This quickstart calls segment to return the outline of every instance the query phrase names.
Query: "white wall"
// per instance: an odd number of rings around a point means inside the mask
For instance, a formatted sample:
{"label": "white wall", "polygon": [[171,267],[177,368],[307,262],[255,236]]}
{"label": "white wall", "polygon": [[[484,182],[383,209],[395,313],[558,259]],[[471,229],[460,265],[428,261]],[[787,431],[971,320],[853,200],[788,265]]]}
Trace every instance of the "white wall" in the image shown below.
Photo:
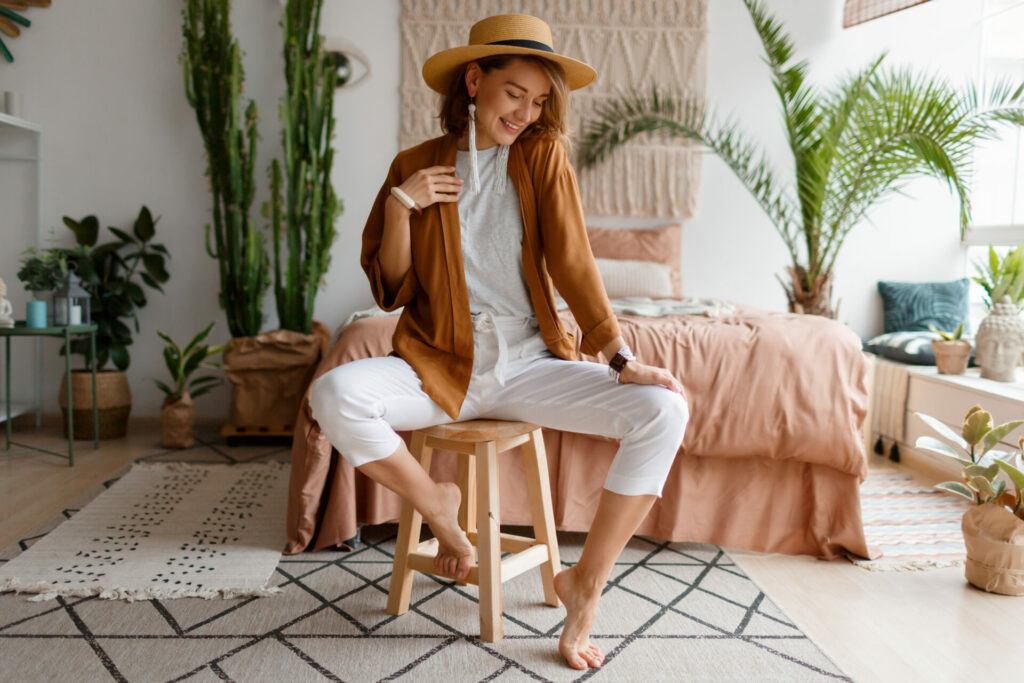
{"label": "white wall", "polygon": [[[180,3],[163,0],[89,0],[29,11],[34,25],[9,43],[17,62],[0,64],[0,89],[24,93],[26,117],[44,126],[44,226],[54,226],[60,244],[71,244],[60,217],[96,213],[104,223],[126,227],[144,202],[161,219],[156,233],[172,252],[166,296],[154,293],[140,315],[142,331],[132,349],[131,379],[137,414],[158,414],[161,397],[149,378],[163,376],[157,328],[184,339],[214,319],[217,342],[228,338],[225,318],[217,303],[217,264],[203,252],[203,225],[209,220],[210,204],[198,127],[184,96],[180,63]],[[324,34],[344,36],[368,54],[373,76],[354,88],[337,93],[335,187],[345,206],[326,287],[317,300],[317,316],[333,328],[352,311],[372,303],[357,257],[363,221],[397,146],[400,51],[399,0],[360,2],[331,0],[324,11]],[[941,72],[973,74],[977,48],[973,31],[981,0],[939,0],[848,30],[841,29],[841,0],[769,0],[769,7],[786,25],[817,82],[828,84],[835,75],[859,66],[885,48],[894,62],[915,63]],[[875,225],[858,226],[847,243],[837,268],[837,295],[843,299],[839,316],[863,336],[880,330],[881,315],[874,284],[877,279],[928,280],[961,276],[964,268],[956,229],[956,203],[937,182],[914,182],[907,198],[895,198],[871,214]],[[784,310],[785,298],[774,277],[787,263],[782,243],[752,199],[716,158],[706,158],[698,214],[684,228],[684,286],[690,295],[720,297],[773,310]],[[782,165],[786,157],[775,96],[770,87],[756,36],[739,0],[710,0],[709,99],[737,117]],[[245,52],[246,92],[260,107],[262,141],[257,168],[258,191],[253,217],[266,197],[266,167],[280,144],[275,103],[282,89],[278,0],[235,0],[234,29]],[[227,390],[223,388],[199,400],[200,411],[213,415],[227,415]],[[46,370],[47,409],[56,410],[57,364]],[[2,223],[0,249],[20,251],[25,244],[11,242],[14,229]],[[267,330],[277,323],[271,296],[267,296]],[[12,272],[4,274],[10,288],[21,286]],[[10,170],[0,164],[0,185]]]}

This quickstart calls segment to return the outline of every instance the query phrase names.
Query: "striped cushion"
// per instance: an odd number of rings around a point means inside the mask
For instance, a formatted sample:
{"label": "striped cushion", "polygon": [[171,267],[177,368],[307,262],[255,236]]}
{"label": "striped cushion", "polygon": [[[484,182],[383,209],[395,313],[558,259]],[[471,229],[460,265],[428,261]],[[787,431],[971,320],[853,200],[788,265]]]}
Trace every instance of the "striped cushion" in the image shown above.
{"label": "striped cushion", "polygon": [[953,331],[961,321],[967,322],[969,316],[968,303],[969,279],[963,278],[956,281],[924,283],[878,282],[878,289],[883,299],[885,332],[928,330],[931,323],[940,330]]}
{"label": "striped cushion", "polygon": [[[932,332],[913,331],[895,332],[883,334],[863,342],[863,350],[891,360],[903,363],[919,365],[935,365],[935,357],[931,345],[932,340],[937,338]],[[964,337],[972,346],[971,360],[973,361],[974,347],[973,338]]]}

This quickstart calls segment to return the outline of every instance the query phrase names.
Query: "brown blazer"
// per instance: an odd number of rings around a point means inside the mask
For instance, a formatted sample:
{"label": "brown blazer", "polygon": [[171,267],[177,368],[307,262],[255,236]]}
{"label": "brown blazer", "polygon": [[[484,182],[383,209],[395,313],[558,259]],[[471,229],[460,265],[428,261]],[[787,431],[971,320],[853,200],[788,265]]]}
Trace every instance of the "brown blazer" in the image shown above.
{"label": "brown blazer", "polygon": [[[379,255],[385,222],[384,204],[392,189],[418,170],[437,165],[456,166],[457,136],[447,135],[427,141],[396,156],[364,227],[361,261],[378,306],[389,311],[405,305],[393,337],[394,350],[419,374],[425,392],[453,418],[457,419],[470,382],[473,359],[473,330],[463,266],[458,208],[455,202],[430,205],[419,216],[411,215],[412,266],[395,294],[384,291]],[[519,195],[524,229],[522,257],[526,283],[547,349],[563,359],[579,360],[574,337],[567,333],[557,314],[553,285],[567,302],[582,331],[582,351],[594,356],[621,333],[590,250],[575,174],[562,143],[552,137],[540,136],[515,142],[510,149],[507,172]]]}

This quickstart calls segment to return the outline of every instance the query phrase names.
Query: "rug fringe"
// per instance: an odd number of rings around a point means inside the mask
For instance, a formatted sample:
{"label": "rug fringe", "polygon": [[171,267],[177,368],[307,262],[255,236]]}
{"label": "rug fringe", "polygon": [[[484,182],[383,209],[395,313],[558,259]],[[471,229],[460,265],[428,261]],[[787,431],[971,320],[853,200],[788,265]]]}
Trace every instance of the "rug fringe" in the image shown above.
{"label": "rug fringe", "polygon": [[61,597],[87,597],[96,596],[100,599],[125,601],[173,599],[191,597],[206,599],[228,599],[254,597],[268,597],[281,593],[283,589],[273,586],[252,589],[238,588],[196,588],[188,587],[135,589],[94,587],[83,588],[70,586],[56,588],[49,582],[26,582],[12,577],[0,581],[0,592],[12,591],[17,594],[36,594],[26,600],[33,602],[49,601]]}
{"label": "rug fringe", "polygon": [[897,562],[888,562],[876,560],[865,560],[849,556],[847,558],[855,565],[868,571],[881,572],[901,572],[924,571],[929,569],[953,567],[962,567],[965,563],[964,559],[920,559]]}

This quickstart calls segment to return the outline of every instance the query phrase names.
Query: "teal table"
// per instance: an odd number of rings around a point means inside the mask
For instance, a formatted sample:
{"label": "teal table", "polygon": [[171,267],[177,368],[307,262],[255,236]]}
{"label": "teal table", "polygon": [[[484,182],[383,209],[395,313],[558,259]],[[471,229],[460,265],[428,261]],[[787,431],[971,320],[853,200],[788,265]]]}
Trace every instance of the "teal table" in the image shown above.
{"label": "teal table", "polygon": [[[70,347],[72,337],[89,335],[90,341],[90,361],[96,359],[96,333],[98,328],[97,324],[38,328],[27,328],[24,321],[16,321],[14,328],[0,328],[0,337],[5,338],[6,451],[1,456],[30,452],[42,452],[68,459],[70,467],[74,465],[74,434],[72,388],[70,364]],[[67,454],[44,448],[36,447],[12,441],[11,410],[11,337],[56,337],[64,339],[66,352],[64,357],[67,389],[67,419],[68,449]],[[94,450],[99,448],[99,426],[96,393],[96,375],[95,362],[90,362],[92,373],[92,402],[94,443]],[[11,452],[12,445],[21,446],[24,450]]]}

